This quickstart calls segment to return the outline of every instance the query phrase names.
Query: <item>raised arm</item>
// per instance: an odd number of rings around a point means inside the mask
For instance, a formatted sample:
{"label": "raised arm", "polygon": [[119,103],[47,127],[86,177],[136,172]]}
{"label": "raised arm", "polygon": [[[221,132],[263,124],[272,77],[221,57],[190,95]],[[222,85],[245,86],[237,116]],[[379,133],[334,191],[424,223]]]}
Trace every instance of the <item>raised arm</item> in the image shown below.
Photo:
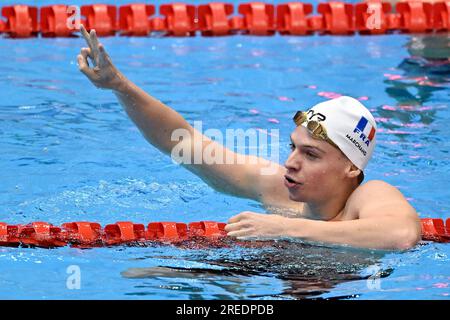
{"label": "raised arm", "polygon": [[[203,156],[203,149],[208,148],[209,152],[223,154],[225,159],[233,159],[225,164],[209,164],[204,161],[197,163],[181,163],[188,169],[196,174],[216,190],[233,195],[252,199],[263,202],[269,205],[276,205],[288,201],[288,194],[283,185],[284,168],[278,164],[261,158],[254,159],[250,156],[239,154],[210,139],[193,128],[179,113],[148,94],[126,78],[113,64],[104,47],[99,42],[93,29],[90,34],[81,25],[81,32],[90,48],[82,48],[78,60],[79,68],[97,88],[112,89],[129,116],[149,142],[164,153],[170,155],[173,149],[180,141],[171,138],[174,131],[180,129],[188,133],[190,137],[182,142],[191,149],[191,156],[198,152]],[[267,175],[260,175],[263,168],[271,169],[273,174]],[[93,63],[93,69],[89,65],[88,57]]]}

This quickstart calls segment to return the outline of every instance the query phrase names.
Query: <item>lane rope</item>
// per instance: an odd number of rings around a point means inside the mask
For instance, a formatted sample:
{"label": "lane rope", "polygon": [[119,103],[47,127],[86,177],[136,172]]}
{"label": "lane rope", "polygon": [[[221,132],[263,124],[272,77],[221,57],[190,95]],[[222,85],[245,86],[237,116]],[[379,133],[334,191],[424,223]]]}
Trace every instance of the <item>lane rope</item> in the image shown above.
{"label": "lane rope", "polygon": [[427,33],[448,32],[450,28],[450,0],[432,3],[426,3],[416,0],[397,2],[394,6],[389,2],[383,2],[379,0],[371,0],[355,4],[335,1],[318,4],[314,15],[312,3],[292,2],[276,5],[260,2],[238,3],[236,15],[234,5],[229,3],[213,3],[198,5],[179,3],[161,4],[156,15],[156,5],[142,3],[126,4],[118,7],[107,4],[84,5],[80,7],[65,5],[52,5],[40,7],[24,5],[16,5],[4,6],[1,11],[4,20],[0,20],[0,32],[12,38],[44,37],[70,37],[75,35],[79,28],[76,23],[76,16],[87,30],[95,29],[99,36],[148,36],[154,34],[169,36],[195,36],[198,32],[203,36],[220,36],[238,34],[269,36],[278,33],[282,35],[310,35],[314,34],[347,35],[361,34],[368,35],[399,33]]}
{"label": "lane rope", "polygon": [[[204,247],[225,247],[237,244],[239,245],[255,247],[267,245],[273,245],[273,241],[259,241],[255,242],[239,241],[229,237],[224,229],[227,224],[213,221],[201,221],[188,223],[170,222],[152,222],[147,225],[124,221],[106,225],[104,229],[98,222],[79,221],[64,223],[59,227],[46,222],[33,222],[26,224],[11,225],[0,221],[0,246],[23,246],[51,248],[69,245],[73,247],[85,248],[121,245],[148,246],[166,244],[195,248]],[[450,242],[450,217],[444,223],[443,219],[427,218],[421,218],[422,240],[440,242]]]}

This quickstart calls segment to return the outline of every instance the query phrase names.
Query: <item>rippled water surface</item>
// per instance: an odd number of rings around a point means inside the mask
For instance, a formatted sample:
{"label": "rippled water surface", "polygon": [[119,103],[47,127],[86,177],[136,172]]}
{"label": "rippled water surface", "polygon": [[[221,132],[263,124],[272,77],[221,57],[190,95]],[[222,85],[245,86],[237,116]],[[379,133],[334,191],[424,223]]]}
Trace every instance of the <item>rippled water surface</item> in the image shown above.
{"label": "rippled water surface", "polygon": [[[280,162],[288,156],[289,133],[293,128],[291,118],[296,110],[306,108],[337,94],[347,94],[361,99],[373,112],[380,128],[374,157],[366,172],[367,179],[382,179],[398,187],[423,217],[449,218],[449,105],[450,67],[448,63],[427,61],[412,54],[410,37],[403,34],[371,37],[252,37],[240,36],[213,38],[131,38],[115,37],[102,39],[113,60],[126,75],[151,94],[177,110],[190,122],[201,119],[205,128],[243,128],[278,129],[281,147]],[[94,88],[77,70],[76,57],[83,41],[76,39],[0,39],[0,168],[0,220],[13,224],[41,220],[56,224],[79,220],[98,221],[103,225],[123,220],[145,223],[152,221],[189,221],[208,220],[224,221],[243,210],[263,212],[258,203],[217,193],[192,174],[177,165],[145,141],[111,93]],[[279,243],[274,246],[258,248],[233,247],[224,249],[186,249],[168,246],[142,248],[128,247],[100,248],[85,250],[70,248],[50,249],[0,248],[0,298],[189,299],[261,299],[336,298],[369,299],[445,299],[450,295],[449,244],[427,243],[403,253],[378,252],[292,243]],[[81,268],[81,290],[67,290],[67,269],[72,264]]]}

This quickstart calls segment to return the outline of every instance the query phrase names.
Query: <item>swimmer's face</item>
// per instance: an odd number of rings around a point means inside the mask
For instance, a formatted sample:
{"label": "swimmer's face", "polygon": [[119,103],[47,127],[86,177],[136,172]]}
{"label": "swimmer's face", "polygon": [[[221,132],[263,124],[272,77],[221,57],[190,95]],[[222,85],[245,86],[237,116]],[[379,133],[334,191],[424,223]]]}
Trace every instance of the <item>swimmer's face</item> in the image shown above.
{"label": "swimmer's face", "polygon": [[298,126],[291,135],[291,153],[285,163],[287,171],[285,179],[285,185],[289,191],[289,196],[291,200],[303,202],[309,202],[322,201],[338,194],[346,180],[351,178],[350,169],[352,165],[348,159],[342,152],[325,141],[313,138],[304,126]]}

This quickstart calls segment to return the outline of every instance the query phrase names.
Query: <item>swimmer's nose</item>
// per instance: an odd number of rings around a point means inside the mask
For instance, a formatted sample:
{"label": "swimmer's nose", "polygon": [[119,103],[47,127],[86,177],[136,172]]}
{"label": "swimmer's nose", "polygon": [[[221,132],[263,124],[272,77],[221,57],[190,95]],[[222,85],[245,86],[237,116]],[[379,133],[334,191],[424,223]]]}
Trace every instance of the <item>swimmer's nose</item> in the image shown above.
{"label": "swimmer's nose", "polygon": [[285,162],[284,165],[287,170],[288,168],[288,171],[299,171],[301,168],[301,164],[298,158],[299,158],[295,151],[293,151],[289,156]]}

